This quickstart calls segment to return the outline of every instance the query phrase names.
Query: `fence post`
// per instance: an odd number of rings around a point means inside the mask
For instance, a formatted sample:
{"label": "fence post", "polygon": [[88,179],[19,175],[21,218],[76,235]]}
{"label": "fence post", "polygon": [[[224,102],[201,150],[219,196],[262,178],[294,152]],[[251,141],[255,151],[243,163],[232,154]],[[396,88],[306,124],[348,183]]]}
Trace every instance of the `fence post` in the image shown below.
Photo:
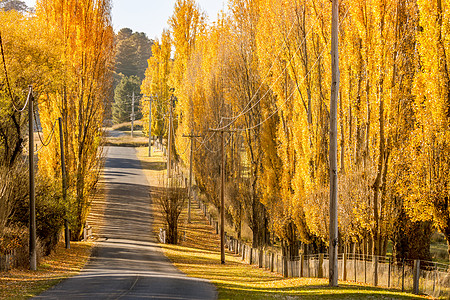
{"label": "fence post", "polygon": [[355,242],[353,247],[354,263],[354,280],[356,283],[357,279],[357,267],[356,263],[357,265],[356,250],[356,244]]}
{"label": "fence post", "polygon": [[262,268],[263,266],[263,254],[264,256],[263,252],[264,253],[262,249],[260,249],[259,252],[259,268]]}
{"label": "fence post", "polygon": [[435,269],[433,273],[434,277],[433,275],[434,278],[433,279],[433,293],[435,293],[436,286],[437,272],[437,267],[435,264]]}
{"label": "fence post", "polygon": [[324,257],[323,253],[321,253],[319,254],[318,269],[318,278],[322,278],[324,277],[323,270],[323,261]]}
{"label": "fence post", "polygon": [[308,277],[311,278],[310,265],[310,258],[311,257],[307,256],[307,265],[308,273]]}
{"label": "fence post", "polygon": [[367,266],[366,255],[363,255],[364,263],[364,282],[367,283]]}
{"label": "fence post", "polygon": [[420,271],[420,260],[418,259],[416,260],[414,260],[413,283],[413,293],[415,294],[419,294],[419,289]]}
{"label": "fence post", "polygon": [[302,253],[300,256],[300,277],[301,277],[305,276],[302,274],[304,274],[303,272],[304,260],[304,256]]}
{"label": "fence post", "polygon": [[404,292],[404,287],[405,271],[405,262],[403,258],[402,269],[402,292]]}
{"label": "fence post", "polygon": [[347,247],[348,247],[346,243],[344,246],[343,263],[343,281],[347,281]]}
{"label": "fence post", "polygon": [[271,256],[270,271],[273,272],[274,270],[274,254],[272,251]]}
{"label": "fence post", "polygon": [[282,256],[283,266],[283,275],[284,277],[288,277],[288,263],[287,258],[286,256]]}
{"label": "fence post", "polygon": [[252,265],[253,255],[253,249],[251,246],[250,248],[249,263],[251,265]]}
{"label": "fence post", "polygon": [[389,258],[388,261],[388,289],[390,286],[391,270],[391,258]]}
{"label": "fence post", "polygon": [[245,261],[245,249],[246,245],[244,244],[240,247],[242,247],[242,260]]}
{"label": "fence post", "polygon": [[373,282],[374,286],[378,286],[378,261],[379,257],[377,256],[373,256]]}

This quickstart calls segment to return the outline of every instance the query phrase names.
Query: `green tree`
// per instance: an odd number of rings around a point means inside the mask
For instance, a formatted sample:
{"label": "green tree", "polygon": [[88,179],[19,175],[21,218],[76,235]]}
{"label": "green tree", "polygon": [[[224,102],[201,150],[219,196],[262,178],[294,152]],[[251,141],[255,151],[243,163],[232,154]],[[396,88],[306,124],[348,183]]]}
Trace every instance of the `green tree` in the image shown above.
{"label": "green tree", "polygon": [[135,99],[135,109],[136,119],[140,119],[141,117],[140,113],[138,113],[139,103],[139,99],[141,98],[140,89],[140,79],[136,76],[122,76],[121,80],[115,89],[114,93],[113,116],[113,120],[116,124],[125,122],[130,121],[132,110],[132,96],[134,91]]}
{"label": "green tree", "polygon": [[[122,28],[117,34],[115,38],[116,42],[116,64],[115,71],[117,75],[122,74],[126,76],[136,76],[140,78],[140,80],[144,79],[145,71],[147,67],[147,61],[152,55],[151,46],[152,48],[153,41],[148,38],[145,33],[139,32],[134,32],[128,28]],[[117,80],[119,77],[115,76]]]}

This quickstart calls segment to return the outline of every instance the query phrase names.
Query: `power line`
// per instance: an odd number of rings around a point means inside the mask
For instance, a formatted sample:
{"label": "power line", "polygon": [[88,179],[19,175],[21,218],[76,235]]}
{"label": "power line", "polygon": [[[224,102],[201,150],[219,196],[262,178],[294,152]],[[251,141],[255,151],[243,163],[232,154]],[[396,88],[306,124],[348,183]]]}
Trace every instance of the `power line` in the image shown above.
{"label": "power line", "polygon": [[[43,148],[48,146],[49,145],[54,134],[56,123],[57,122],[56,119],[52,126],[52,130],[50,134],[45,142],[43,142],[42,138],[39,132],[40,131],[37,131],[39,139],[41,143],[41,147],[33,153],[39,153]],[[36,114],[35,116],[35,123],[37,127],[36,118]]]}
{"label": "power line", "polygon": [[15,110],[20,113],[21,112],[23,112],[26,108],[28,104],[29,97],[26,98],[26,101],[22,109],[17,109],[17,108],[14,102],[14,97],[13,97],[8,74],[7,69],[4,51],[3,42],[1,35],[1,31],[0,33],[0,46],[2,58],[4,69],[5,77],[7,85],[8,92],[11,99],[11,103]]}
{"label": "power line", "polygon": [[[254,99],[258,93],[260,89],[261,89],[275,64],[273,62],[271,66],[269,69],[266,73],[262,81],[257,90],[247,104],[239,114],[238,116],[230,117],[222,117],[223,119],[234,120],[239,117],[243,114],[247,113],[245,112],[244,112],[250,104]],[[294,21],[287,35],[287,37],[289,37],[296,23],[295,20]],[[283,49],[280,49],[277,54],[279,54],[282,50]],[[252,108],[248,109],[251,110]]]}
{"label": "power line", "polygon": [[[284,69],[276,79],[269,87],[269,88],[261,98],[249,108],[247,110],[247,108],[254,99],[258,94],[259,91],[263,85],[265,80],[267,77],[266,75],[263,81],[260,85],[258,89],[254,94],[245,107],[237,116],[231,118],[223,117],[226,119],[231,119],[231,121],[226,125],[220,128],[215,128],[218,130],[226,129],[227,128],[235,122],[238,118],[252,110],[256,105],[260,103],[260,101],[266,97],[266,96],[281,77],[286,71],[288,67],[303,45],[306,40],[307,37],[312,30],[312,28],[310,28],[310,29],[305,36],[301,43],[297,48],[297,49],[292,56],[289,61],[286,65]],[[270,68],[268,73],[270,73],[271,69],[273,68],[274,64],[272,64],[271,68]],[[292,26],[296,25],[295,24],[295,20],[293,24]],[[290,32],[289,34],[288,32],[288,38],[289,36]]]}
{"label": "power line", "polygon": [[[265,119],[259,123],[255,125],[245,128],[237,128],[234,130],[239,131],[244,131],[253,129],[259,127],[271,118],[277,113],[280,111],[281,107],[282,107],[291,99],[295,92],[295,88],[291,93],[280,106]],[[316,60],[312,67],[311,67],[309,72],[302,78],[302,83],[312,71],[316,65],[320,60],[325,52],[329,43],[328,41],[327,43],[317,59]],[[341,21],[339,25],[344,21],[348,14],[350,7],[350,5],[345,15],[342,21]]]}

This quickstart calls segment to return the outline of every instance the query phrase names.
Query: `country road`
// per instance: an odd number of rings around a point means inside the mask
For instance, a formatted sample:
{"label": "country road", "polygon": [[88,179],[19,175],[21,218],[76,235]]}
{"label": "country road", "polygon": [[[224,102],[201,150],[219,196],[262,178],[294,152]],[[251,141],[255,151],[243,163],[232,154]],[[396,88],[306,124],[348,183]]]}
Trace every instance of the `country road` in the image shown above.
{"label": "country road", "polygon": [[100,238],[95,247],[90,261],[79,275],[68,279],[51,289],[36,297],[38,299],[217,299],[217,292],[213,285],[200,279],[190,278],[178,271],[162,253],[152,232],[152,216],[150,208],[149,187],[134,148],[122,147],[108,147],[103,179],[105,184],[106,194],[106,202],[104,210],[104,225],[100,231]]}

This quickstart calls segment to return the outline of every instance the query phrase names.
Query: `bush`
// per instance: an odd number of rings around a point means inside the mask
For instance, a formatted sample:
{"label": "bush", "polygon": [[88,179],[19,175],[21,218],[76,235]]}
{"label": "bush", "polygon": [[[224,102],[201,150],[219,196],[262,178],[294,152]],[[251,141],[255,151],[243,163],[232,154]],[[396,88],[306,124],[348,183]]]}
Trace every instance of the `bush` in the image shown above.
{"label": "bush", "polygon": [[[14,260],[11,267],[22,267],[27,268],[29,265],[29,235],[28,228],[15,226],[13,227],[6,227],[1,229],[0,236],[0,256],[3,255],[14,253]],[[42,249],[41,244],[39,240],[36,240],[37,261],[39,261],[42,256]]]}
{"label": "bush", "polygon": [[8,227],[15,204],[24,202],[28,197],[28,175],[27,177],[28,169],[25,163],[19,162],[12,167],[0,166],[0,234],[2,233],[2,229]]}
{"label": "bush", "polygon": [[167,227],[167,233],[166,242],[170,244],[177,244],[178,238],[178,220],[184,206],[187,196],[186,189],[181,187],[181,184],[172,184],[168,187],[166,187],[164,192],[160,194],[157,198],[158,203],[162,209],[163,215],[164,220]]}
{"label": "bush", "polygon": [[[56,245],[58,241],[59,233],[63,227],[64,213],[64,207],[60,200],[62,198],[61,193],[61,189],[55,186],[59,182],[50,182],[50,180],[40,177],[35,181],[37,182],[36,191],[36,234],[42,245],[44,255],[49,255]],[[23,227],[27,227],[29,223],[29,197],[25,200],[14,204],[14,213],[11,224],[16,224]]]}

